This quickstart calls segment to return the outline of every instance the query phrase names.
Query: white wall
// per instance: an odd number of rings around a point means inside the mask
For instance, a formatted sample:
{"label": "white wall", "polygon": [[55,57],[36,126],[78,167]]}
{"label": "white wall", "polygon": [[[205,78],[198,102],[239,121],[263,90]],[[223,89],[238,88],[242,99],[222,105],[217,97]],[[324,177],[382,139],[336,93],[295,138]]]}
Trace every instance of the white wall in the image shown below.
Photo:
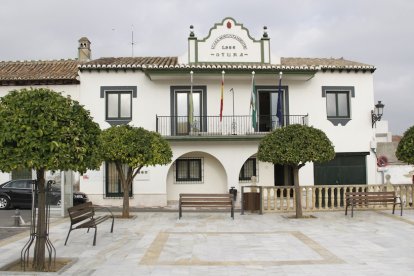
{"label": "white wall", "polygon": [[380,179],[379,179],[378,183],[385,184],[387,183],[387,178],[389,178],[389,182],[392,184],[414,184],[412,181],[412,178],[414,174],[414,165],[410,165],[406,164],[408,165],[389,165],[385,167],[381,168],[381,170],[378,174]]}
{"label": "white wall", "polygon": [[[289,109],[291,115],[302,115],[309,114],[309,124],[324,131],[334,144],[336,152],[369,152],[367,159],[367,183],[376,183],[376,159],[370,148],[371,142],[376,136],[371,126],[371,110],[374,106],[372,73],[324,73],[320,72],[308,81],[293,81],[286,73],[282,85],[289,87]],[[99,71],[81,72],[80,102],[90,111],[95,120],[103,129],[110,126],[105,121],[105,99],[100,97],[100,86],[137,86],[137,98],[133,98],[133,119],[131,124],[151,130],[156,130],[156,115],[170,116],[170,86],[189,85],[189,78],[167,76],[163,79],[151,80],[141,71],[115,72]],[[213,141],[170,141],[174,156],[172,160],[192,152],[205,152],[205,170],[217,170],[217,176],[206,178],[207,183],[218,182],[214,189],[222,188],[226,191],[233,186],[240,190],[238,179],[240,169],[247,158],[257,153],[259,140],[245,140]],[[155,202],[166,204],[167,199],[174,199],[180,191],[189,191],[194,188],[185,184],[172,184],[171,165],[149,168],[150,179],[134,182],[134,204]],[[351,99],[351,120],[344,126],[335,126],[327,120],[326,109],[326,98],[322,97],[322,86],[355,86],[355,97]],[[223,115],[232,115],[232,94],[228,91],[233,87],[235,115],[248,115],[250,106],[251,84],[251,74],[235,75],[226,74],[224,85],[224,104]],[[193,85],[207,85],[207,115],[218,116],[220,108],[221,74],[200,75],[195,72]],[[103,172],[88,172],[87,175],[93,175],[93,180],[81,178],[81,190],[92,195],[95,199],[108,203],[114,200],[103,199]],[[273,185],[273,165],[259,162],[259,185]],[[299,171],[299,180],[302,185],[313,185],[313,164],[309,163]],[[256,86],[278,86],[277,75],[264,75],[256,74]],[[148,199],[150,194],[152,199]]]}

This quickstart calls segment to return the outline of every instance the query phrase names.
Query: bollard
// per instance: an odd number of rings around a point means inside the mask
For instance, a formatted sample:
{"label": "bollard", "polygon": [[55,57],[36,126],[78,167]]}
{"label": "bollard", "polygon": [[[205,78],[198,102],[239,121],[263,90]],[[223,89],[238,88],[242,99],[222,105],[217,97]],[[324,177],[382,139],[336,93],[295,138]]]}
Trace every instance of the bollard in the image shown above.
{"label": "bollard", "polygon": [[16,226],[16,227],[20,226],[20,211],[19,209],[15,209],[14,220],[14,226]]}

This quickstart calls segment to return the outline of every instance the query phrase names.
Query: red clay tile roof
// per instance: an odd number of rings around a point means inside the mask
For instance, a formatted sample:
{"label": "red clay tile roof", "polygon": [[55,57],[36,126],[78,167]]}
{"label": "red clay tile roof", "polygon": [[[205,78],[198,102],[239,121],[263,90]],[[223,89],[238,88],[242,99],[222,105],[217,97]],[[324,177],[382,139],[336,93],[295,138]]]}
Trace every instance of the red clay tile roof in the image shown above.
{"label": "red clay tile roof", "polygon": [[286,57],[282,57],[281,59],[281,63],[282,65],[291,66],[317,66],[330,68],[331,67],[339,68],[356,67],[374,67],[371,65],[365,64],[363,63],[346,60],[342,58],[301,58]]}
{"label": "red clay tile roof", "polygon": [[79,82],[77,81],[78,73],[78,66],[80,62],[76,60],[54,60],[50,61],[4,61],[0,62],[0,82],[5,81],[11,81],[15,82],[26,81],[52,81],[57,80]]}
{"label": "red clay tile roof", "polygon": [[248,70],[309,70],[314,71],[328,69],[359,69],[375,71],[375,67],[367,64],[346,60],[342,58],[337,59],[331,58],[281,58],[281,64],[263,64],[257,63],[253,64],[225,63],[212,63],[178,64],[178,57],[109,57],[92,60],[88,62],[82,62],[75,60],[32,61],[26,61],[0,62],[0,85],[21,85],[44,83],[79,83],[78,78],[78,69],[142,69],[167,69],[171,70],[190,69],[210,70],[221,69]]}
{"label": "red clay tile roof", "polygon": [[110,68],[114,68],[127,65],[134,67],[151,66],[169,66],[173,65],[173,66],[177,65],[178,61],[178,57],[109,57],[105,58],[101,58],[90,61],[82,65],[83,68],[93,66],[91,67],[101,66],[105,66]]}
{"label": "red clay tile roof", "polygon": [[177,57],[120,57],[118,58],[101,58],[84,63],[80,65],[80,69],[137,69],[172,69],[205,69],[209,70],[213,69],[223,69],[248,70],[252,69],[256,70],[278,70],[282,69],[287,70],[312,70],[335,69],[361,69],[374,71],[375,67],[373,66],[357,62],[346,60],[342,58],[337,59],[333,58],[281,58],[281,64],[243,63],[206,63],[180,64]]}

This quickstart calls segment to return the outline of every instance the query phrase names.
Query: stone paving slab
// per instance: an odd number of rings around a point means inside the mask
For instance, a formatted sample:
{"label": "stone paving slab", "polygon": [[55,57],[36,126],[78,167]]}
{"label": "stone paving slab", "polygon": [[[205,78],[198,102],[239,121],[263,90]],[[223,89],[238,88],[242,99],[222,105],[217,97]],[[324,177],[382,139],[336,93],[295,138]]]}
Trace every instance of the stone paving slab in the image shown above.
{"label": "stone paving slab", "polygon": [[[394,215],[388,210],[382,211],[356,211],[353,218],[341,212],[329,212],[311,213],[317,218],[309,219],[296,219],[288,218],[287,214],[235,214],[234,221],[226,213],[185,213],[180,221],[177,213],[169,212],[141,212],[133,213],[134,219],[115,219],[114,234],[109,233],[110,222],[98,225],[97,245],[92,247],[93,229],[88,234],[84,229],[72,231],[67,246],[63,246],[69,226],[69,219],[65,218],[56,221],[51,225],[50,238],[56,248],[58,257],[75,259],[72,265],[60,273],[38,273],[37,275],[207,275],[393,275],[414,275],[414,210],[405,210],[404,216]],[[27,232],[0,241],[0,267],[20,257],[20,251],[28,238]],[[0,272],[1,275],[28,275],[20,273]]]}

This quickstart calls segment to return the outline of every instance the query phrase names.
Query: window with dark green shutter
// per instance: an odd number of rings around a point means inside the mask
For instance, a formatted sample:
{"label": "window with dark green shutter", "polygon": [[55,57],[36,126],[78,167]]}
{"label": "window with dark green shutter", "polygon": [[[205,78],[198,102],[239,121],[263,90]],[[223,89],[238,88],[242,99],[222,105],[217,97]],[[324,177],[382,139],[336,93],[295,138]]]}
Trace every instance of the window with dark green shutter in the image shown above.
{"label": "window with dark green shutter", "polygon": [[[115,163],[111,162],[106,162],[105,165],[106,170],[105,171],[105,183],[106,197],[123,197],[123,190],[122,183],[117,170],[116,167]],[[128,167],[125,165],[123,165],[124,174],[128,173],[127,172]],[[131,198],[132,194],[132,185],[130,185],[129,190],[129,195]]]}

